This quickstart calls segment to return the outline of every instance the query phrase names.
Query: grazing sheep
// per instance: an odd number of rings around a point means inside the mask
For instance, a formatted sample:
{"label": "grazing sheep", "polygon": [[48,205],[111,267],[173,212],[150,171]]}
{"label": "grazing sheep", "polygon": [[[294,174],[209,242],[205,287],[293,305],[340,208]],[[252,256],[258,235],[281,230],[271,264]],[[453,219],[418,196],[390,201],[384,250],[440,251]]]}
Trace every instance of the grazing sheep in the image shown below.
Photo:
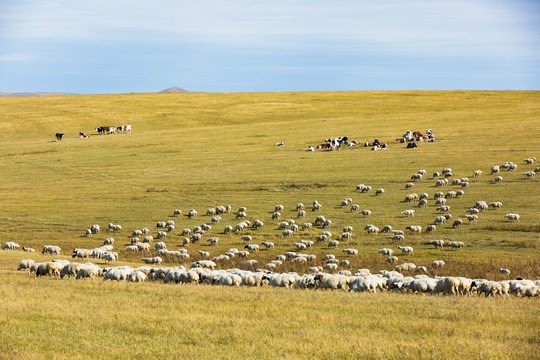
{"label": "grazing sheep", "polygon": [[313,226],[311,223],[304,223],[302,226],[302,231],[308,230],[312,230]]}
{"label": "grazing sheep", "polygon": [[481,171],[483,170],[475,170],[472,176],[473,178],[477,178],[481,176],[483,172]]}
{"label": "grazing sheep", "polygon": [[173,213],[173,216],[177,216],[182,215],[182,211],[178,209],[175,209]]}
{"label": "grazing sheep", "polygon": [[192,209],[190,209],[188,213],[188,218],[190,218],[190,219],[194,217],[197,217],[198,214],[196,210]]}
{"label": "grazing sheep", "polygon": [[420,207],[426,207],[428,203],[426,199],[420,199],[417,206]]}
{"label": "grazing sheep", "polygon": [[436,231],[436,226],[434,225],[428,225],[426,228],[426,233],[430,233]]}
{"label": "grazing sheep", "polygon": [[413,271],[416,272],[420,272],[425,273],[427,272],[427,268],[424,266],[420,266],[418,267]]}
{"label": "grazing sheep", "polygon": [[462,248],[464,247],[464,243],[460,241],[455,241],[457,242],[451,242],[447,244],[446,245],[446,246],[454,248],[456,251],[458,248]]}
{"label": "grazing sheep", "polygon": [[510,221],[514,220],[518,222],[519,222],[520,216],[519,214],[513,213],[509,213],[504,216],[504,218],[506,218]]}
{"label": "grazing sheep", "polygon": [[297,215],[297,219],[300,218],[305,218],[306,216],[306,214],[305,210],[300,210]]}
{"label": "grazing sheep", "polygon": [[445,205],[437,207],[436,211],[447,212],[450,210],[450,206]]}
{"label": "grazing sheep", "polygon": [[142,258],[141,261],[148,264],[161,264],[162,262],[162,258],[158,256],[154,257],[148,258]]}
{"label": "grazing sheep", "polygon": [[442,260],[436,260],[432,262],[430,266],[432,268],[442,268],[445,264],[446,263]]}
{"label": "grazing sheep", "polygon": [[459,290],[460,282],[457,278],[453,277],[444,277],[446,278],[439,279],[435,287],[430,294],[435,295],[442,293],[449,296],[451,294],[456,296]]}
{"label": "grazing sheep", "polygon": [[365,217],[366,216],[371,216],[371,210],[361,210],[359,213]]}
{"label": "grazing sheep", "polygon": [[260,220],[255,220],[253,223],[252,227],[256,230],[264,226],[264,223]]}
{"label": "grazing sheep", "polygon": [[531,158],[524,159],[524,162],[529,165],[534,163],[535,161],[536,163],[536,158],[534,157],[529,157]]}
{"label": "grazing sheep", "polygon": [[97,234],[100,230],[100,226],[96,224],[95,224],[93,225],[92,225],[90,229],[92,233],[93,234]]}
{"label": "grazing sheep", "polygon": [[219,216],[215,216],[211,218],[211,222],[209,223],[213,224],[217,224],[223,219]]}
{"label": "grazing sheep", "polygon": [[134,271],[127,275],[126,280],[128,282],[138,282],[136,283],[144,282],[146,279],[146,274],[143,272],[138,270],[134,270]]}
{"label": "grazing sheep", "polygon": [[344,199],[341,203],[341,207],[344,207],[352,203],[352,199],[351,198],[348,198]]}
{"label": "grazing sheep", "polygon": [[17,272],[19,270],[30,269],[31,266],[35,264],[34,260],[30,259],[24,259],[23,261],[22,259],[17,268]]}
{"label": "grazing sheep", "polygon": [[274,248],[274,243],[270,242],[263,242],[262,245],[266,247],[264,248],[267,249]]}
{"label": "grazing sheep", "polygon": [[416,233],[414,232],[421,233],[422,231],[422,227],[417,225],[406,226],[406,230],[408,230],[412,233]]}
{"label": "grazing sheep", "polygon": [[354,191],[362,190],[365,186],[364,184],[359,184],[358,186],[357,184]]}
{"label": "grazing sheep", "polygon": [[304,209],[304,204],[302,203],[297,203],[296,205],[296,209],[297,211],[300,210]]}
{"label": "grazing sheep", "polygon": [[413,248],[409,246],[398,246],[398,249],[402,251],[400,252],[403,254],[410,255],[414,255],[413,252]]}
{"label": "grazing sheep", "polygon": [[360,208],[358,204],[353,204],[350,209],[350,212],[358,211]]}
{"label": "grazing sheep", "polygon": [[45,245],[42,250],[42,254],[49,253],[47,254],[54,255],[60,255],[61,251],[60,247],[51,245]]}
{"label": "grazing sheep", "polygon": [[316,221],[315,219],[314,225],[317,226],[323,225],[326,220],[326,218],[324,216],[320,215],[321,216],[317,216]]}
{"label": "grazing sheep", "polygon": [[465,193],[464,191],[460,190],[459,189],[456,193],[456,198],[458,198],[462,197]]}
{"label": "grazing sheep", "polygon": [[492,202],[488,204],[488,207],[495,209],[498,208],[502,208],[503,205],[502,202]]}
{"label": "grazing sheep", "polygon": [[434,179],[439,177],[441,174],[438,172],[433,172],[432,178]]}
{"label": "grazing sheep", "polygon": [[479,215],[473,214],[471,215],[465,215],[465,218],[470,222],[468,223],[473,222],[476,224],[477,224],[478,216]]}
{"label": "grazing sheep", "polygon": [[244,235],[246,236],[242,236],[241,239],[242,240],[245,242],[251,242],[252,240],[252,236],[248,235]]}
{"label": "grazing sheep", "polygon": [[414,181],[421,180],[423,175],[420,173],[416,173],[418,174],[415,174],[411,176],[411,180]]}
{"label": "grazing sheep", "polygon": [[382,188],[378,188],[375,193],[376,196],[381,195],[385,194],[384,193],[384,189]]}
{"label": "grazing sheep", "polygon": [[497,183],[501,183],[503,179],[502,176],[497,176],[494,178],[494,182]]}
{"label": "grazing sheep", "polygon": [[393,241],[404,241],[404,235],[400,234],[395,234],[392,238]]}
{"label": "grazing sheep", "polygon": [[23,251],[28,252],[35,252],[35,249],[27,247],[24,247],[23,245],[22,249]]}
{"label": "grazing sheep", "polygon": [[5,250],[18,250],[20,247],[20,245],[14,242],[10,242],[12,241],[5,243],[2,249]]}
{"label": "grazing sheep", "polygon": [[202,258],[208,258],[210,257],[210,253],[206,251],[199,250],[199,254],[201,257]]}
{"label": "grazing sheep", "polygon": [[433,245],[435,247],[433,248],[441,247],[441,249],[442,249],[445,243],[445,241],[443,240],[433,240],[429,242],[429,245]]}
{"label": "grazing sheep", "polygon": [[272,215],[272,220],[279,220],[281,217],[281,213],[279,212],[274,212]]}
{"label": "grazing sheep", "polygon": [[312,207],[312,212],[319,210],[322,208],[322,205],[318,203],[314,203]]}
{"label": "grazing sheep", "polygon": [[258,252],[259,250],[259,245],[255,244],[248,244],[244,246],[244,248],[250,250],[248,251],[253,251]]}
{"label": "grazing sheep", "polygon": [[398,261],[398,258],[395,256],[389,256],[386,260],[386,262],[390,263],[394,263]]}
{"label": "grazing sheep", "polygon": [[416,210],[408,209],[410,210],[405,210],[401,212],[401,215],[405,215],[407,217],[414,217],[415,211]]}
{"label": "grazing sheep", "polygon": [[208,242],[212,245],[218,245],[219,239],[220,238],[215,237],[211,237],[207,239],[207,243]]}
{"label": "grazing sheep", "polygon": [[340,235],[339,240],[342,241],[340,240],[345,241],[350,241],[352,238],[352,234],[348,232],[344,232]]}
{"label": "grazing sheep", "polygon": [[332,222],[331,220],[327,220],[323,223],[322,228],[329,228],[331,226]]}
{"label": "grazing sheep", "polygon": [[409,194],[405,196],[404,202],[411,202],[418,199],[418,195],[415,193],[411,194]]}
{"label": "grazing sheep", "polygon": [[339,245],[339,241],[335,240],[331,240],[333,241],[329,241],[328,246],[328,247],[332,247],[337,249],[337,248]]}
{"label": "grazing sheep", "polygon": [[226,234],[231,233],[233,231],[233,227],[230,225],[226,225],[228,226],[225,226],[223,233]]}
{"label": "grazing sheep", "polygon": [[415,184],[411,182],[409,182],[405,184],[405,189],[407,189],[411,188],[415,186]]}
{"label": "grazing sheep", "polygon": [[358,255],[358,251],[357,249],[353,249],[349,248],[347,249],[343,249],[342,252],[347,254],[350,255]]}
{"label": "grazing sheep", "polygon": [[535,172],[533,171],[527,171],[529,172],[525,172],[522,174],[528,178],[534,178],[535,176]]}
{"label": "grazing sheep", "polygon": [[504,275],[508,275],[512,272],[508,269],[504,268],[500,268],[499,271],[500,274]]}
{"label": "grazing sheep", "polygon": [[379,232],[379,228],[376,227],[372,225],[369,225],[365,227],[365,231],[366,230],[368,235],[375,234],[376,236]]}
{"label": "grazing sheep", "polygon": [[463,223],[463,220],[461,219],[457,219],[453,221],[452,228],[461,227]]}
{"label": "grazing sheep", "polygon": [[383,255],[384,256],[392,256],[393,252],[393,250],[391,249],[385,248],[378,250],[378,253]]}
{"label": "grazing sheep", "polygon": [[159,231],[161,232],[158,232],[157,237],[157,239],[161,239],[166,237],[167,235],[167,233],[163,231]]}

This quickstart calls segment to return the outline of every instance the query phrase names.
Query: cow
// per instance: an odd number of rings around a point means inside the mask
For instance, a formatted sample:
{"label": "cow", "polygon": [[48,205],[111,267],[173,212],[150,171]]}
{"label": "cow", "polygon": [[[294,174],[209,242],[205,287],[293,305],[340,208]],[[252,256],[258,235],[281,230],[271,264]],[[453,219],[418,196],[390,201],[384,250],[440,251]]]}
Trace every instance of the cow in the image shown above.
{"label": "cow", "polygon": [[340,150],[341,145],[345,144],[347,142],[349,138],[346,136],[342,137],[335,138],[332,142],[333,148],[334,149],[338,148],[336,149]]}
{"label": "cow", "polygon": [[281,141],[277,143],[276,144],[275,146],[277,147],[281,147],[284,146],[284,141]]}
{"label": "cow", "polygon": [[97,128],[96,127],[96,131],[100,134],[109,134],[114,133],[116,132],[116,128],[112,126],[101,126]]}
{"label": "cow", "polygon": [[413,138],[420,138],[424,135],[421,132],[417,131],[416,131],[412,133]]}
{"label": "cow", "polygon": [[63,133],[56,133],[55,136],[56,137],[56,141],[61,141],[65,134]]}
{"label": "cow", "polygon": [[333,144],[328,143],[324,143],[322,144],[317,146],[317,149],[322,150],[329,150],[333,148],[332,145]]}
{"label": "cow", "polygon": [[82,138],[87,138],[90,137],[83,132],[79,132],[79,137]]}
{"label": "cow", "polygon": [[417,148],[418,144],[417,146],[417,143],[413,142],[412,143],[408,143],[406,147],[407,149],[412,148]]}
{"label": "cow", "polygon": [[430,129],[429,128],[426,132],[426,136],[431,137],[433,136],[433,131]]}
{"label": "cow", "polygon": [[117,130],[121,132],[127,132],[131,133],[131,125],[122,125],[117,127]]}

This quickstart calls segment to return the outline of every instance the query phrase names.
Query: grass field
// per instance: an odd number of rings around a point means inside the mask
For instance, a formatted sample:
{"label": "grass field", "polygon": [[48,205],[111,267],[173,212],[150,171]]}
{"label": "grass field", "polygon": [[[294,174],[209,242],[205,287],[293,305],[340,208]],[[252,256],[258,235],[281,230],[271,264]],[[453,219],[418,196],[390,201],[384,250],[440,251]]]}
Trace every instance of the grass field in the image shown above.
{"label": "grass field", "polygon": [[[324,208],[297,222],[313,222],[318,214],[332,220],[334,238],[346,224],[354,227],[352,242],[340,246],[359,249],[359,257],[351,257],[317,244],[312,251],[320,260],[327,252],[351,261],[352,269],[368,268],[373,272],[391,268],[376,251],[389,246],[402,261],[427,266],[434,260],[444,259],[446,267],[430,274],[502,280],[498,268],[510,268],[514,277],[538,278],[540,267],[540,189],[537,179],[527,179],[521,174],[539,165],[526,165],[522,159],[540,155],[540,92],[425,91],[415,92],[254,93],[244,94],[141,94],[12,98],[0,98],[0,195],[0,231],[3,239],[39,249],[47,243],[61,246],[66,259],[75,247],[94,248],[112,235],[122,263],[138,266],[143,255],[123,252],[133,230],[148,226],[156,236],[155,222],[175,219],[177,229],[165,239],[169,251],[181,247],[180,229],[210,222],[205,210],[218,205],[247,206],[248,219],[265,221],[263,229],[247,231],[257,244],[271,240],[277,247],[251,255],[261,266],[279,254],[294,250],[293,243],[301,239],[313,239],[322,231],[303,232],[284,240],[271,216],[276,204],[285,205],[282,220],[296,218],[295,203],[319,201]],[[259,358],[530,358],[539,353],[539,299],[493,299],[429,297],[409,295],[283,291],[275,289],[225,289],[206,286],[182,287],[151,283],[139,285],[38,279],[13,271],[22,258],[44,259],[41,254],[1,251],[0,258],[0,358],[237,358],[243,354]],[[457,230],[442,224],[434,234],[405,235],[405,244],[415,247],[415,256],[401,257],[396,245],[385,233],[370,237],[362,230],[366,224],[404,229],[409,225],[428,226],[437,215],[432,194],[460,189],[454,185],[435,189],[431,173],[451,167],[455,178],[469,177],[470,185],[462,198],[447,200],[455,220],[478,200],[503,202],[503,209],[481,212],[477,225],[465,224]],[[213,226],[212,235],[220,238],[219,246],[211,247],[204,240],[187,248],[193,259],[201,248],[214,256],[245,245],[238,234],[222,235],[224,226],[238,223],[233,214],[225,214],[220,224]],[[345,135],[363,142],[377,138],[391,147],[378,153],[362,147],[333,152],[306,152],[325,138]],[[432,128],[438,141],[411,150],[393,142],[407,130],[424,131]],[[503,182],[495,185],[488,169],[509,160],[519,165],[516,172],[502,172]],[[94,135],[97,126],[132,124],[133,134]],[[121,224],[124,230],[113,234],[104,231],[88,239],[82,235],[95,222],[105,229],[109,222]],[[433,239],[464,241],[465,247],[459,251],[434,249],[426,244]],[[431,196],[426,209],[403,201],[406,194],[427,192]],[[365,218],[338,205],[348,197],[373,214]],[[359,183],[386,189],[383,196],[353,192]],[[410,190],[403,186],[421,168],[428,174]],[[172,217],[174,208],[186,214],[191,207],[199,212],[198,218]],[[307,267],[285,263],[280,271],[306,272]],[[521,215],[520,223],[511,223],[502,217],[510,211]],[[247,268],[244,260],[235,260],[221,266]],[[406,209],[416,209],[415,218],[405,218],[399,214]],[[62,142],[53,141],[56,131],[67,134]],[[473,170],[483,169],[482,177],[472,178]],[[78,138],[79,130],[92,135],[87,139]],[[284,140],[285,148],[275,148],[274,143]],[[176,259],[165,259],[166,266],[178,263]]]}

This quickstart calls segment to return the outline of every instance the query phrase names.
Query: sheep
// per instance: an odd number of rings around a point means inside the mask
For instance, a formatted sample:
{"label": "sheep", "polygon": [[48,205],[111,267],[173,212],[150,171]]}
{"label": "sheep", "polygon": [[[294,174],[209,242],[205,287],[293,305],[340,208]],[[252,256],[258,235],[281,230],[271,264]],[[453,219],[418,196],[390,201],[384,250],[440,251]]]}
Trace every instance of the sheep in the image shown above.
{"label": "sheep", "polygon": [[389,256],[386,260],[386,262],[390,263],[394,263],[398,261],[398,258],[395,256]]}
{"label": "sheep", "polygon": [[319,210],[322,208],[322,205],[318,203],[314,203],[316,204],[313,204],[312,208],[312,212]]}
{"label": "sheep", "polygon": [[100,226],[97,224],[93,224],[95,225],[92,225],[90,229],[92,233],[93,234],[97,234],[100,230]]}
{"label": "sheep", "polygon": [[274,243],[270,242],[263,242],[262,245],[266,247],[264,248],[267,249],[274,248]]}
{"label": "sheep", "polygon": [[493,181],[496,183],[501,183],[503,179],[502,176],[496,176]]}
{"label": "sheep", "polygon": [[332,222],[331,220],[327,220],[323,223],[322,227],[323,229],[325,228],[329,228],[331,226]]}
{"label": "sheep", "polygon": [[404,202],[411,202],[418,199],[418,195],[414,193],[413,194],[409,194],[405,196]]}
{"label": "sheep", "polygon": [[142,258],[141,261],[147,264],[161,264],[162,262],[162,258],[158,256],[154,257],[148,258]]}
{"label": "sheep", "polygon": [[468,223],[475,222],[473,223],[477,224],[478,216],[479,215],[473,214],[471,215],[465,215],[465,218],[470,222]]}
{"label": "sheep", "polygon": [[529,165],[534,163],[535,161],[536,163],[536,158],[534,157],[529,157],[531,158],[524,159],[524,162]]}
{"label": "sheep", "polygon": [[4,250],[18,250],[20,247],[20,245],[14,242],[9,241],[11,242],[6,242],[2,248]]}
{"label": "sheep", "polygon": [[236,219],[243,218],[247,217],[247,213],[245,212],[238,212],[236,215]]}
{"label": "sheep", "polygon": [[333,241],[329,241],[328,246],[328,247],[332,247],[337,249],[337,248],[339,245],[339,241],[335,240],[331,240]]}
{"label": "sheep", "polygon": [[437,260],[433,261],[430,265],[431,268],[442,268],[445,264],[446,263],[442,260]]}
{"label": "sheep", "polygon": [[44,275],[48,275],[59,276],[62,269],[65,265],[62,264],[57,262],[45,262],[39,264],[36,269],[36,277],[39,277]]}
{"label": "sheep", "polygon": [[491,208],[495,209],[498,208],[502,208],[503,205],[502,202],[492,202],[488,204],[488,207]]}
{"label": "sheep", "polygon": [[324,216],[320,215],[321,216],[317,216],[315,221],[314,224],[316,226],[323,225],[326,220],[326,218]]}
{"label": "sheep", "polygon": [[470,208],[465,211],[467,213],[476,215],[477,214],[481,211],[480,210],[476,208]]}
{"label": "sheep", "polygon": [[475,178],[477,178],[481,176],[483,172],[481,171],[483,170],[475,170],[473,173],[472,177]]}
{"label": "sheep", "polygon": [[201,240],[202,238],[202,234],[200,233],[195,233],[193,234],[189,237],[189,239],[190,243],[194,243]]}
{"label": "sheep", "polygon": [[412,263],[402,263],[404,264],[397,265],[394,269],[393,271],[401,272],[408,271],[413,271],[416,269],[416,265]]}
{"label": "sheep", "polygon": [[372,225],[368,227],[367,228],[366,230],[368,235],[374,234],[377,235],[379,231],[379,228],[376,227]]}
{"label": "sheep", "polygon": [[344,199],[341,203],[341,207],[344,207],[350,204],[351,202],[352,204],[352,200],[351,198],[348,198]]}
{"label": "sheep", "polygon": [[213,218],[212,216],[210,223],[213,224],[217,224],[223,219],[219,216],[214,216]]}
{"label": "sheep", "polygon": [[426,170],[422,169],[420,170],[419,171],[418,169],[417,174],[426,175],[427,171],[426,173]]}
{"label": "sheep", "polygon": [[371,186],[364,186],[361,190],[362,193],[369,192],[373,189],[372,188]]}
{"label": "sheep", "polygon": [[364,184],[359,184],[358,186],[357,184],[354,191],[362,190],[365,186]]}
{"label": "sheep", "polygon": [[121,280],[125,280],[127,277],[133,270],[131,267],[127,266],[122,266],[118,267],[115,267],[111,268],[105,273],[104,277],[104,281],[109,280],[113,281],[114,280],[119,281]]}
{"label": "sheep", "polygon": [[393,236],[392,239],[394,241],[404,241],[404,235],[400,234],[397,234]]}
{"label": "sheep", "polygon": [[166,244],[163,242],[159,242],[155,244],[154,249],[155,250],[166,249]]}
{"label": "sheep", "polygon": [[412,175],[410,179],[413,181],[421,180],[423,175],[418,173],[413,175]]}
{"label": "sheep", "polygon": [[436,211],[445,212],[451,211],[450,210],[450,206],[444,205],[442,206],[440,206],[436,208]]}
{"label": "sheep", "polygon": [[332,263],[328,263],[324,265],[323,268],[330,271],[337,271],[338,269],[338,264]]}
{"label": "sheep", "polygon": [[18,265],[17,270],[30,269],[31,266],[35,264],[34,260],[30,259],[23,259],[25,260],[21,260],[21,261]]}
{"label": "sheep", "polygon": [[365,216],[363,217],[367,216],[371,216],[371,210],[360,210],[360,215]]}
{"label": "sheep", "polygon": [[462,248],[464,247],[464,243],[460,241],[454,241],[456,242],[451,242],[447,244],[446,245],[446,246],[454,248],[456,251],[458,248]]}
{"label": "sheep", "polygon": [[137,246],[138,250],[144,251],[145,250],[149,251],[150,249],[150,244],[148,243],[136,243],[135,245]]}
{"label": "sheep", "polygon": [[348,249],[343,249],[342,252],[347,254],[350,255],[356,255],[354,256],[358,255],[358,250],[356,249],[346,248]]}
{"label": "sheep", "polygon": [[248,244],[244,246],[244,248],[250,250],[248,251],[253,251],[258,252],[259,250],[259,245],[255,244]]}
{"label": "sheep", "polygon": [[435,201],[435,205],[437,206],[441,205],[445,205],[446,203],[446,199],[444,198],[439,198]]}
{"label": "sheep", "polygon": [[282,238],[287,237],[292,237],[294,233],[294,232],[288,229],[286,230],[284,230],[281,235]]}
{"label": "sheep", "polygon": [[415,211],[416,210],[408,209],[410,210],[405,210],[401,212],[401,215],[405,215],[407,217],[414,217]]}
{"label": "sheep", "polygon": [[456,198],[458,198],[462,197],[465,193],[464,191],[460,190],[459,189],[456,193]]}
{"label": "sheep", "polygon": [[516,220],[514,221],[519,222],[520,216],[519,214],[515,213],[509,213],[504,216],[505,219],[506,217],[509,221]]}
{"label": "sheep", "polygon": [[182,211],[178,209],[175,209],[173,213],[173,216],[177,216],[182,215]]}
{"label": "sheep", "polygon": [[308,230],[312,230],[313,226],[311,223],[304,223],[302,226],[302,231]]}
{"label": "sheep", "polygon": [[149,235],[147,237],[146,235],[143,239],[143,243],[152,243],[154,239],[153,236]]}
{"label": "sheep", "polygon": [[157,239],[161,239],[166,237],[167,235],[168,234],[164,231],[161,231],[157,233]]}
{"label": "sheep", "polygon": [[421,233],[422,231],[422,227],[417,225],[406,226],[406,230],[408,230],[412,233],[416,233],[414,232]]}
{"label": "sheep", "polygon": [[188,213],[188,218],[190,218],[190,219],[194,217],[197,217],[198,214],[196,210],[192,209],[190,209]]}
{"label": "sheep", "polygon": [[268,284],[273,287],[284,287],[288,289],[296,282],[296,277],[291,274],[265,274],[262,278],[263,281],[268,281]]}
{"label": "sheep", "polygon": [[463,220],[461,219],[457,219],[453,221],[452,228],[461,227],[463,223]]}
{"label": "sheep", "polygon": [[85,233],[85,237],[89,237],[92,236],[92,232],[91,229],[87,229]]}
{"label": "sheep", "polygon": [[393,252],[393,250],[387,248],[383,248],[378,251],[378,253],[383,255],[384,256],[392,256]]}
{"label": "sheep", "polygon": [[398,246],[398,249],[402,251],[400,252],[403,254],[410,255],[410,256],[414,255],[413,248],[409,246]]}
{"label": "sheep", "polygon": [[61,251],[60,247],[51,245],[45,245],[42,250],[42,254],[49,253],[47,254],[54,255],[60,255]]}
{"label": "sheep", "polygon": [[210,243],[212,245],[218,245],[219,239],[220,238],[215,237],[211,237],[206,240],[206,241]]}
{"label": "sheep", "polygon": [[535,172],[533,171],[527,171],[529,172],[525,172],[524,171],[523,176],[526,176],[528,178],[534,178],[535,176]]}
{"label": "sheep", "polygon": [[433,240],[429,242],[429,245],[433,245],[435,247],[433,248],[441,247],[441,249],[442,249],[445,243],[445,241],[443,240]]}
{"label": "sheep", "polygon": [[381,195],[385,194],[384,193],[384,189],[382,188],[378,188],[375,193],[376,196]]}
{"label": "sheep", "polygon": [[255,220],[253,223],[252,228],[256,230],[264,226],[264,223],[260,220]]}
{"label": "sheep", "polygon": [[124,251],[128,251],[137,252],[139,251],[139,247],[136,245],[131,245],[124,248]]}
{"label": "sheep", "polygon": [[144,282],[146,279],[146,275],[144,272],[137,270],[135,270],[129,274],[128,275],[126,278],[126,281],[129,282]]}
{"label": "sheep", "polygon": [[500,268],[499,271],[500,274],[504,275],[508,275],[512,272],[508,269],[504,268]]}
{"label": "sheep", "polygon": [[304,208],[304,204],[302,203],[297,203],[296,205],[296,209],[295,209],[296,211],[303,210]]}
{"label": "sheep", "polygon": [[420,272],[425,273],[427,272],[427,268],[424,266],[420,266],[418,267],[413,271],[416,272]]}
{"label": "sheep", "polygon": [[433,172],[432,177],[433,179],[438,178],[441,174],[438,172]]}
{"label": "sheep", "polygon": [[223,233],[226,234],[231,233],[233,229],[234,228],[230,225],[226,225],[228,226],[225,226]]}
{"label": "sheep", "polygon": [[452,294],[453,295],[457,295],[457,294],[459,290],[460,282],[457,278],[453,277],[444,277],[446,278],[439,279],[434,288],[431,292],[432,295],[436,295],[442,292],[443,294],[448,295]]}
{"label": "sheep", "polygon": [[99,271],[97,267],[93,266],[83,266],[77,271],[75,279],[91,278],[92,280],[99,275]]}
{"label": "sheep", "polygon": [[339,240],[348,241],[350,241],[352,238],[352,234],[348,232],[345,232],[340,235]]}
{"label": "sheep", "polygon": [[426,199],[420,199],[417,205],[417,207],[426,207],[427,205],[428,204]]}

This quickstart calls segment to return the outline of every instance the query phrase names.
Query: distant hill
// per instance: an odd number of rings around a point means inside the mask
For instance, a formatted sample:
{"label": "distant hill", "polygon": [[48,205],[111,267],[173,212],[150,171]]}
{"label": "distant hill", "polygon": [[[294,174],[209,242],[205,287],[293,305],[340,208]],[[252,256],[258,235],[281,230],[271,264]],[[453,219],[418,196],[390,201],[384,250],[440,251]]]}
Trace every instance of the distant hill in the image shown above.
{"label": "distant hill", "polygon": [[74,95],[69,93],[55,92],[0,92],[0,97],[17,97],[38,96],[47,96],[66,95]]}
{"label": "distant hill", "polygon": [[159,91],[161,93],[181,93],[190,92],[190,91],[177,87],[173,87],[169,88]]}

